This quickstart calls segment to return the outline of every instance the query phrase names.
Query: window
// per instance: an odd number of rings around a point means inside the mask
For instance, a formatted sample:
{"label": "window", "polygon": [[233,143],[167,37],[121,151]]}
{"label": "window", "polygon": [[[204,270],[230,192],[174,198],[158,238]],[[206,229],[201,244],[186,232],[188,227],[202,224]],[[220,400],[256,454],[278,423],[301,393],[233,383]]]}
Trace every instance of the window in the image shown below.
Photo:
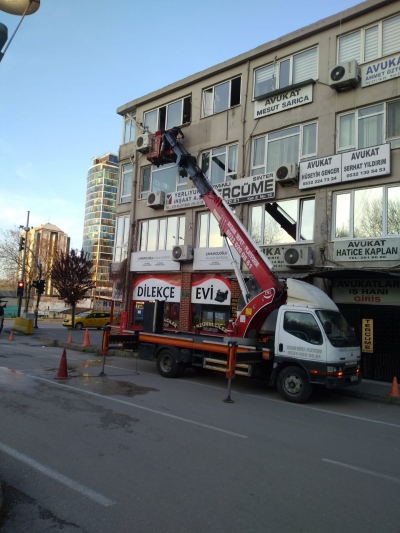
{"label": "window", "polygon": [[128,114],[124,116],[123,140],[121,144],[125,144],[135,140],[135,121],[136,117],[128,113]]}
{"label": "window", "polygon": [[338,120],[338,144],[337,151],[345,151],[355,149],[367,148],[373,146],[382,144],[387,141],[390,142],[392,149],[400,147],[400,100],[379,104],[360,109],[350,113],[339,115]]}
{"label": "window", "polygon": [[253,144],[252,162],[251,175],[263,174],[267,172],[275,171],[280,166],[285,163],[293,164],[299,162],[299,160],[315,157],[317,153],[317,123],[312,123],[303,125],[295,126],[254,139]]}
{"label": "window", "polygon": [[286,200],[273,202],[251,208],[251,235],[255,242],[261,245],[268,245],[282,243],[313,241],[314,224],[315,199],[312,198],[296,199]]}
{"label": "window", "polygon": [[207,89],[203,90],[203,111],[202,116],[205,117],[221,112],[240,104],[241,82],[241,76],[233,79]]}
{"label": "window", "polygon": [[114,249],[113,262],[120,262],[124,260],[127,256],[128,241],[129,235],[129,216],[122,216],[116,218],[116,222],[114,244]]}
{"label": "window", "polygon": [[323,339],[321,330],[314,316],[309,313],[295,312],[289,311],[291,312],[285,312],[284,317],[284,322],[283,326],[284,330],[295,337],[311,344],[320,345],[323,343]]}
{"label": "window", "polygon": [[131,194],[133,174],[133,164],[122,165],[121,176],[121,193],[120,203],[125,203],[131,201]]}
{"label": "window", "polygon": [[191,120],[191,101],[190,97],[187,97],[151,111],[144,114],[144,125],[148,132],[154,133],[159,130],[165,130],[176,126],[180,126],[190,122]]}
{"label": "window", "polygon": [[387,186],[380,187],[361,189],[340,193],[334,194],[334,211],[333,234],[333,239],[348,238],[360,238],[377,237],[395,235],[400,235],[400,186]]}
{"label": "window", "polygon": [[185,216],[176,216],[159,219],[153,219],[141,222],[140,227],[140,238],[139,251],[146,251],[146,252],[162,250],[172,250],[173,247],[179,244],[184,244],[185,238]]}
{"label": "window", "polygon": [[198,220],[198,248],[209,248],[222,247],[224,246],[224,242],[223,238],[220,233],[220,229],[217,221],[215,217],[210,213],[200,213]]}
{"label": "window", "polygon": [[311,79],[317,79],[318,75],[318,49],[315,47],[281,60],[275,62],[259,69],[255,70],[254,90],[254,97],[256,98],[278,89],[282,89],[288,86],[302,82]]}
{"label": "window", "polygon": [[355,59],[359,63],[367,62],[382,57],[392,54],[400,50],[400,15],[381,21],[374,25],[351,33],[338,38],[338,62],[341,63]]}
{"label": "window", "polygon": [[151,166],[143,168],[142,173],[141,198],[143,199],[147,198],[150,192],[162,191],[169,192],[181,191],[187,188],[187,173],[174,164],[168,164],[161,167]]}
{"label": "window", "polygon": [[222,183],[226,181],[235,180],[237,179],[237,169],[238,145],[231,145],[217,148],[203,153],[201,160],[201,166],[203,171],[213,184]]}

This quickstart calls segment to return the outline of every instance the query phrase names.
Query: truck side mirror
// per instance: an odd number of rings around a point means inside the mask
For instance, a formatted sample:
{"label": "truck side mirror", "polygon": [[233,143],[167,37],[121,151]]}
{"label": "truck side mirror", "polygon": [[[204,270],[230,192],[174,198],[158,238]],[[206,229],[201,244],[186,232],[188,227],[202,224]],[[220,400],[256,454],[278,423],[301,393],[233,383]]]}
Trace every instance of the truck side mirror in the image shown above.
{"label": "truck side mirror", "polygon": [[332,333],[332,323],[330,321],[326,321],[324,324],[324,330],[327,335],[333,334]]}

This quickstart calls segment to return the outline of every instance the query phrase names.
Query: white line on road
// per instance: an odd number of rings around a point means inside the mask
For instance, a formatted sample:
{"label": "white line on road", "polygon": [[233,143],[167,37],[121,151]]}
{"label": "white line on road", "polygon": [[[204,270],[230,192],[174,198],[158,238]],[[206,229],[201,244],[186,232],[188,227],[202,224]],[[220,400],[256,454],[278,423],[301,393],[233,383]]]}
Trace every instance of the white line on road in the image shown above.
{"label": "white line on road", "polygon": [[24,463],[30,467],[49,477],[75,491],[83,495],[97,503],[106,507],[116,504],[116,502],[82,485],[52,469],[19,452],[3,443],[0,443],[0,451],[1,451]]}
{"label": "white line on road", "polygon": [[325,462],[340,466],[360,472],[391,481],[400,484],[400,479],[395,477],[383,474],[359,467],[357,467],[340,462],[331,460],[323,457],[322,461]]}
{"label": "white line on road", "polygon": [[[91,395],[92,396],[126,405],[134,408],[150,412],[159,415],[177,420],[197,426],[209,429],[243,439],[249,438],[245,435],[239,434],[234,432],[192,420],[150,408],[126,401],[106,396],[86,390],[84,390],[67,385],[63,383],[62,386],[75,392]],[[51,384],[53,386],[60,386],[60,383],[55,383],[50,380],[27,374],[23,374],[31,378]]]}

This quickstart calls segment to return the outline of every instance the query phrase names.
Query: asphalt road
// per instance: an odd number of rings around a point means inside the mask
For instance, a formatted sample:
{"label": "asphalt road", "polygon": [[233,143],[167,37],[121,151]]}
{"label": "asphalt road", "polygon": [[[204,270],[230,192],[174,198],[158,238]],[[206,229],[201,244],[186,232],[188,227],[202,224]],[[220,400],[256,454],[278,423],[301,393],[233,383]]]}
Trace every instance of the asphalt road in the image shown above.
{"label": "asphalt road", "polygon": [[4,334],[0,336],[0,477],[2,481],[5,513],[0,522],[0,533],[44,533],[56,531],[86,533],[229,533],[400,533],[400,410],[398,406],[327,394],[316,395],[311,403],[299,406],[284,402],[277,393],[252,380],[235,379],[232,390],[233,404],[225,404],[226,382],[220,375],[197,376],[190,369],[182,379],[168,380],[159,376],[153,363],[126,358],[106,357],[105,377],[99,377],[102,359],[79,352],[66,350],[71,379],[63,381],[54,380],[63,349],[43,346],[38,340],[22,337],[11,343]]}

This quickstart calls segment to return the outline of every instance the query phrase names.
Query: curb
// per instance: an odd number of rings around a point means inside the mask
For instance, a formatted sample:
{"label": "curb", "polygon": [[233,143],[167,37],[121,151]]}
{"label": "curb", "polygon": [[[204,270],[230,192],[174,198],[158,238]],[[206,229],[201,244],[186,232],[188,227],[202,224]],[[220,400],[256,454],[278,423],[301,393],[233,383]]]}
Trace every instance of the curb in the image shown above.
{"label": "curb", "polygon": [[336,390],[335,393],[346,396],[378,402],[389,403],[395,405],[400,405],[400,398],[383,395],[375,394],[366,392],[346,390],[345,388],[340,390]]}

